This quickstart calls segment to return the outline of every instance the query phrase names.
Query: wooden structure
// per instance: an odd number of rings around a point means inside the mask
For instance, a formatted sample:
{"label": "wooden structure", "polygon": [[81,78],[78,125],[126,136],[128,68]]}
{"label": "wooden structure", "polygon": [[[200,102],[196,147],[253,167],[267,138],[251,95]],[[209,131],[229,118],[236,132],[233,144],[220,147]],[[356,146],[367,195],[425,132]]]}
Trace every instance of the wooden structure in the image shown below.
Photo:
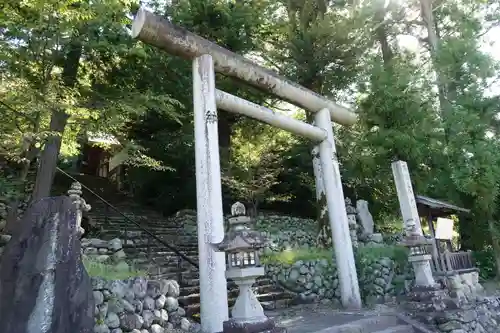
{"label": "wooden structure", "polygon": [[98,133],[92,133],[88,132],[82,144],[82,152],[79,163],[78,171],[90,175],[108,178],[113,170],[117,167],[119,163],[114,163],[115,153],[121,149],[121,143],[113,136],[108,134]]}
{"label": "wooden structure", "polygon": [[440,217],[448,217],[451,215],[461,213],[469,213],[470,210],[442,201],[416,194],[415,198],[417,205],[419,216],[427,218],[430,234],[434,240],[433,245],[433,268],[435,273],[439,274],[453,271],[456,272],[467,272],[475,269],[471,251],[460,251],[454,252],[451,241],[442,241],[435,239],[435,233],[434,220]]}

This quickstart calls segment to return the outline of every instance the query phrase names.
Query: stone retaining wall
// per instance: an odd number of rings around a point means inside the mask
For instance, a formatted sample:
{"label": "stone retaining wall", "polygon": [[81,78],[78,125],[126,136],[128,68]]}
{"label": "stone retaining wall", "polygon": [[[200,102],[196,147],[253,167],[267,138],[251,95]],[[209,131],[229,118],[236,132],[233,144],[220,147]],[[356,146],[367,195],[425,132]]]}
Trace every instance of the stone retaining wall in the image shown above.
{"label": "stone retaining wall", "polygon": [[[307,303],[328,300],[340,306],[340,294],[337,268],[335,261],[323,258],[319,259],[299,260],[293,263],[273,262],[267,262],[265,266],[266,274],[274,281],[287,290],[297,294],[298,301]],[[394,300],[395,296],[403,294],[412,279],[412,275],[407,266],[400,268],[398,263],[389,257],[370,259],[357,261],[361,295],[366,304],[381,303]]]}
{"label": "stone retaining wall", "polygon": [[439,332],[446,333],[498,333],[500,330],[499,326],[500,320],[500,298],[490,297],[479,301],[473,302],[459,309],[446,309],[446,311],[441,311],[433,315],[433,323]]}
{"label": "stone retaining wall", "polygon": [[484,290],[482,286],[479,282],[479,275],[478,271],[468,272],[469,273],[454,274],[447,277],[447,285],[450,292],[451,296],[457,298],[463,302],[470,302],[475,301],[478,295],[482,295]]}
{"label": "stone retaining wall", "polygon": [[[360,290],[365,303],[370,304],[389,302],[394,300],[394,297],[404,294],[408,289],[412,282],[414,277],[411,265],[406,262],[402,264],[389,257],[381,257],[379,258],[370,258],[357,263],[358,277],[360,286]],[[404,265],[403,268],[399,266]]]}
{"label": "stone retaining wall", "polygon": [[276,263],[270,263],[265,265],[266,274],[281,286],[288,290],[297,294],[298,300],[306,303],[324,300],[330,300],[339,305],[340,293],[336,266],[334,262],[326,259],[314,259],[306,261],[300,260],[292,264]]}
{"label": "stone retaining wall", "polygon": [[123,245],[121,240],[117,238],[107,241],[99,239],[94,238],[90,239],[82,238],[81,245],[83,254],[98,262],[104,263],[109,262],[118,263],[122,261],[125,261],[126,255],[123,249]]}
{"label": "stone retaining wall", "polygon": [[92,285],[95,302],[95,333],[121,333],[125,332],[138,333],[165,333],[174,331],[199,332],[200,328],[199,324],[191,322],[186,318],[184,309],[179,306],[177,299],[180,293],[178,282],[171,280],[149,281],[141,277],[132,278],[124,281],[116,280],[107,281],[99,277],[92,277]]}

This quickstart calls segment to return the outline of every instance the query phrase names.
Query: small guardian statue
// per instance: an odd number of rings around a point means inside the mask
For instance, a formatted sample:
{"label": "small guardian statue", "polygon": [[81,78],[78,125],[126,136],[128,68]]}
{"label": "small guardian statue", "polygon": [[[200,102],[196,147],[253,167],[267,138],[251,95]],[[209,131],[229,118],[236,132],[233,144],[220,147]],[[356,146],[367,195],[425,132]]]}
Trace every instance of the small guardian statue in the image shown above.
{"label": "small guardian statue", "polygon": [[82,222],[83,212],[87,212],[91,210],[91,205],[87,204],[82,196],[82,185],[78,182],[74,182],[71,186],[67,193],[70,198],[75,206],[77,211],[77,225],[78,233],[81,237],[85,232],[81,225]]}

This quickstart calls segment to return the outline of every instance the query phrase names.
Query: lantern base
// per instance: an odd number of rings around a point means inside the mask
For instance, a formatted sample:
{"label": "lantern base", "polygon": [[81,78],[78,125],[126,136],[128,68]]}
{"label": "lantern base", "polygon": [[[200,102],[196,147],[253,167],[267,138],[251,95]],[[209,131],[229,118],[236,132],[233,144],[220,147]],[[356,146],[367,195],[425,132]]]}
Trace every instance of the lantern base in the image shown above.
{"label": "lantern base", "polygon": [[274,321],[268,318],[264,321],[256,322],[242,322],[231,319],[227,321],[223,322],[223,333],[285,333],[287,332],[286,328],[276,326]]}

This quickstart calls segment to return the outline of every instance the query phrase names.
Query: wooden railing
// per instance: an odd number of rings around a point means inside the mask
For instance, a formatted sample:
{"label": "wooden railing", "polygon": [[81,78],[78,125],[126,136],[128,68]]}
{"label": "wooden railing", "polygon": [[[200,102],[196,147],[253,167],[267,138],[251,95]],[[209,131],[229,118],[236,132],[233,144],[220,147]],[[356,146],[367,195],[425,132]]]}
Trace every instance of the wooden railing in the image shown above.
{"label": "wooden railing", "polygon": [[442,254],[441,262],[444,263],[445,271],[454,271],[458,272],[470,270],[475,269],[475,266],[471,250],[470,251],[453,252],[447,251]]}

